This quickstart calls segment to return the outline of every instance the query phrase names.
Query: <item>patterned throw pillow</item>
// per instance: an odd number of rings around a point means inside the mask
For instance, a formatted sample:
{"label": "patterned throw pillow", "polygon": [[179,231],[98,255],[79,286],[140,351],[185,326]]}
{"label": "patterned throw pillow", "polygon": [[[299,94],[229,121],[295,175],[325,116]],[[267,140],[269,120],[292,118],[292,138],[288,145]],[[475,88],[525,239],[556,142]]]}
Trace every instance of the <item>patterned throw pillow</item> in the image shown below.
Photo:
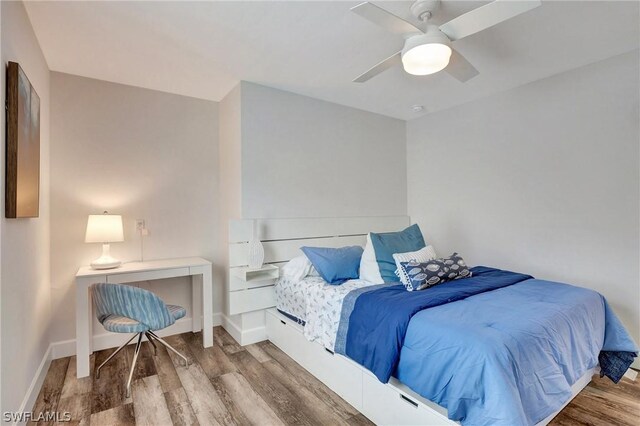
{"label": "patterned throw pillow", "polygon": [[450,257],[446,258],[436,259],[421,263],[416,261],[402,262],[400,264],[409,278],[409,284],[405,286],[408,291],[418,290],[422,290],[448,281],[471,277],[472,274],[461,256],[454,252]]}
{"label": "patterned throw pillow", "polygon": [[397,268],[395,274],[405,286],[409,285],[409,278],[404,269],[400,266],[401,262],[407,262],[411,261],[423,263],[437,258],[436,252],[432,246],[430,245],[416,251],[404,253],[394,253],[393,258],[396,263]]}

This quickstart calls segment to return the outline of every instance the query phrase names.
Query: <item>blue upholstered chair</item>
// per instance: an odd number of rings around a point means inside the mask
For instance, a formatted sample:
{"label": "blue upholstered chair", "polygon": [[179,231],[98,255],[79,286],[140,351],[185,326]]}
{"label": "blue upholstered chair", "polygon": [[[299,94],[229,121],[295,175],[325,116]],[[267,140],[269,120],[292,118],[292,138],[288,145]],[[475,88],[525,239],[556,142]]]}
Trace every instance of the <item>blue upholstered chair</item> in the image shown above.
{"label": "blue upholstered chair", "polygon": [[177,320],[185,316],[186,310],[182,307],[175,305],[167,305],[157,296],[149,291],[135,287],[125,285],[101,283],[92,286],[92,295],[95,307],[96,317],[107,331],[119,333],[134,333],[131,337],[105,360],[96,370],[96,379],[100,374],[100,369],[137,336],[138,338],[126,388],[126,396],[130,397],[130,386],[142,340],[145,335],[154,348],[154,353],[158,354],[154,340],[159,342],[182,358],[186,366],[188,366],[187,358],[154,333],[171,325]]}

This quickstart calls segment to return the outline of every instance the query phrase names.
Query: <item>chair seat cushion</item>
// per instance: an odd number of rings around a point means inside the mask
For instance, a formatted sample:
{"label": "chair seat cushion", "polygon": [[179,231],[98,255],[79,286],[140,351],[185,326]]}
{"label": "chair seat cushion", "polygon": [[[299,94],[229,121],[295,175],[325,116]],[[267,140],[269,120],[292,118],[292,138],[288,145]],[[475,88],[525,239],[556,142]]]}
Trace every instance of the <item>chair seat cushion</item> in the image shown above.
{"label": "chair seat cushion", "polygon": [[182,318],[186,315],[186,309],[180,306],[176,305],[166,305],[169,311],[173,316],[175,320]]}
{"label": "chair seat cushion", "polygon": [[[151,328],[135,320],[123,316],[113,315],[109,315],[103,320],[102,324],[107,331],[122,333],[135,333],[149,331]],[[182,318],[186,315],[186,309],[177,305],[165,305],[175,320]]]}
{"label": "chair seat cushion", "polygon": [[149,327],[137,321],[123,316],[113,315],[109,315],[103,320],[102,325],[107,331],[121,333],[136,333],[148,331],[151,329]]}

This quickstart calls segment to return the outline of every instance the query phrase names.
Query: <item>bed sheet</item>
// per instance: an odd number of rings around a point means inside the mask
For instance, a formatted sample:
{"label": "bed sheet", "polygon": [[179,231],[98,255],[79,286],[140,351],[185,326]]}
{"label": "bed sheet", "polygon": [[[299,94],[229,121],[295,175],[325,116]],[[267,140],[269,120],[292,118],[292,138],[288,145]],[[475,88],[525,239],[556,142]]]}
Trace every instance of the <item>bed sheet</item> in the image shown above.
{"label": "bed sheet", "polygon": [[298,281],[283,277],[275,284],[276,305],[277,309],[291,317],[297,318],[299,323],[304,325],[304,335],[308,340],[319,343],[330,350],[334,350],[337,332],[339,326],[343,300],[347,294],[353,290],[373,285],[365,280],[350,280],[340,285],[330,285],[319,276],[308,276]]}
{"label": "bed sheet", "polygon": [[308,287],[315,282],[324,282],[321,277],[315,276],[308,276],[300,280],[294,280],[287,277],[281,277],[278,281],[275,286],[276,306],[278,310],[296,319],[298,323],[305,324],[306,320],[306,299],[308,292]]}

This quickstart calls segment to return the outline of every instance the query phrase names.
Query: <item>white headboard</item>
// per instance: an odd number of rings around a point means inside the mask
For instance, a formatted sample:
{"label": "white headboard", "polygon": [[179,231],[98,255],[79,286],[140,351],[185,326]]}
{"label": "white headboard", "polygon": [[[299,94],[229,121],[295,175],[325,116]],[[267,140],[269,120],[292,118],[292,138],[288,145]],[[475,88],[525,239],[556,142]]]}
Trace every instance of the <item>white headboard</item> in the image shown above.
{"label": "white headboard", "polygon": [[[266,264],[280,265],[301,254],[300,246],[339,247],[353,245],[365,245],[367,232],[389,232],[401,230],[410,224],[410,218],[406,216],[384,216],[380,217],[307,218],[283,219],[257,219],[258,236],[264,247]],[[229,221],[229,280],[228,284],[229,296],[229,310],[231,315],[264,309],[275,306],[273,291],[274,279],[248,283],[237,278],[236,272],[248,265],[248,248],[253,232],[253,218]]]}

